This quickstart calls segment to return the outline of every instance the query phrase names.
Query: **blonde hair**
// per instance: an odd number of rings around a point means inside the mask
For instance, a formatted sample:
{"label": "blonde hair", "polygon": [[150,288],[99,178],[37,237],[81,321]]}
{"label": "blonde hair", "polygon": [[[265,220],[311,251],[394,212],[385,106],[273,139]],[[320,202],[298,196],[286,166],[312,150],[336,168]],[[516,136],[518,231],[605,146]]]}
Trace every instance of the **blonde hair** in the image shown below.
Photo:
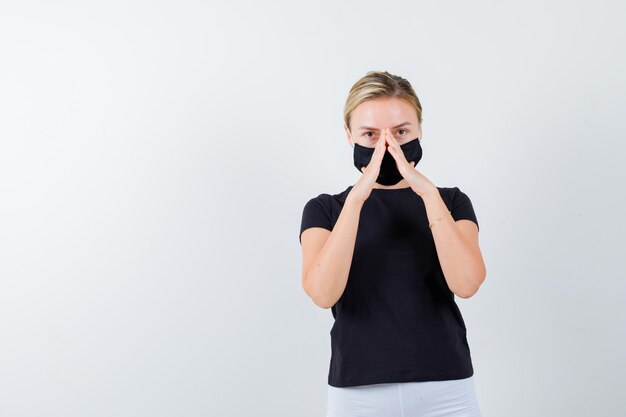
{"label": "blonde hair", "polygon": [[405,79],[399,76],[391,74],[386,71],[369,71],[360,79],[351,88],[344,107],[344,122],[351,132],[351,114],[355,108],[363,102],[382,97],[395,98],[403,99],[415,109],[420,127],[422,123],[422,106],[411,84]]}

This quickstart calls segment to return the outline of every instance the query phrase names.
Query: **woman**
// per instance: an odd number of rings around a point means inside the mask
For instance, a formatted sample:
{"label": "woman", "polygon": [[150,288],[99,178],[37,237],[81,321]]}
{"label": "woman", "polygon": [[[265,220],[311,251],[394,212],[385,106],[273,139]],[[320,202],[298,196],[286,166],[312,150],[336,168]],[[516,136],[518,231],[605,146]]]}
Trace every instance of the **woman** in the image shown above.
{"label": "woman", "polygon": [[353,150],[354,164],[361,174],[357,182],[338,194],[321,194],[307,202],[303,211],[300,235],[303,257],[302,286],[317,306],[331,309],[335,321],[331,330],[331,358],[328,379],[327,417],[372,416],[426,416],[475,417],[481,415],[476,399],[473,377],[473,369],[464,322],[453,295],[468,298],[475,294],[485,278],[486,271],[478,241],[478,224],[470,198],[457,187],[438,187],[415,168],[422,155],[422,107],[410,83],[401,77],[384,72],[371,71],[353,85],[344,108],[345,132]]}

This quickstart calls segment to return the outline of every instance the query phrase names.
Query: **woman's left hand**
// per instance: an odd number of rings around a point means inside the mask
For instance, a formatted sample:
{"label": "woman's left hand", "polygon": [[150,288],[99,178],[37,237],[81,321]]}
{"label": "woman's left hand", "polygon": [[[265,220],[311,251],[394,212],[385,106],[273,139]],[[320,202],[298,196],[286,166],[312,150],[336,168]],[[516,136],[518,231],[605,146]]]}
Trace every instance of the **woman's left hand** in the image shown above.
{"label": "woman's left hand", "polygon": [[[415,166],[415,161],[407,161],[405,156],[400,146],[388,129],[383,129],[382,134],[387,138],[385,139],[388,144],[388,149],[390,153],[395,159],[398,169],[401,174],[407,181],[414,192],[422,197],[425,195],[437,190],[436,186],[426,177],[414,168]],[[419,137],[413,140],[420,140]]]}

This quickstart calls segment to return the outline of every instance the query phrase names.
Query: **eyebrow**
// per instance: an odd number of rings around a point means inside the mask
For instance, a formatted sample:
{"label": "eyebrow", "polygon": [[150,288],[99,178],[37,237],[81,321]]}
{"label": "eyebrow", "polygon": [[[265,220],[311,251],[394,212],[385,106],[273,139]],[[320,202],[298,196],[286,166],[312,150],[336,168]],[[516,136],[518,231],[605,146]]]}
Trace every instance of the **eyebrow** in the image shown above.
{"label": "eyebrow", "polygon": [[[357,129],[364,130],[379,130],[379,129],[371,127],[363,126],[361,126]],[[393,129],[406,125],[411,125],[411,123],[407,121],[408,122],[404,122],[398,125],[393,127]]]}

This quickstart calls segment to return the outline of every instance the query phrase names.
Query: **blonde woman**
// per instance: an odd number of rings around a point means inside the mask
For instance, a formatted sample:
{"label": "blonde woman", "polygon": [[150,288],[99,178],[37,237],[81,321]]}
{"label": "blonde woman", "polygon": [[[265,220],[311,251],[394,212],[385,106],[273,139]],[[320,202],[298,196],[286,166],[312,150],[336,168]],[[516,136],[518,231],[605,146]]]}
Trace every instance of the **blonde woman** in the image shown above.
{"label": "blonde woman", "polygon": [[478,242],[478,223],[469,197],[457,187],[438,187],[415,168],[422,156],[422,106],[410,83],[401,77],[384,72],[370,71],[352,86],[344,108],[345,131],[353,152],[354,164],[361,174],[355,184],[336,194],[321,194],[309,200],[303,208],[300,235],[302,254],[302,286],[316,305],[331,309],[335,321],[331,330],[331,356],[328,379],[327,417],[373,416],[450,417],[477,417],[481,415],[476,399],[470,350],[467,341],[465,323],[453,296],[468,298],[477,292],[487,273]]}

